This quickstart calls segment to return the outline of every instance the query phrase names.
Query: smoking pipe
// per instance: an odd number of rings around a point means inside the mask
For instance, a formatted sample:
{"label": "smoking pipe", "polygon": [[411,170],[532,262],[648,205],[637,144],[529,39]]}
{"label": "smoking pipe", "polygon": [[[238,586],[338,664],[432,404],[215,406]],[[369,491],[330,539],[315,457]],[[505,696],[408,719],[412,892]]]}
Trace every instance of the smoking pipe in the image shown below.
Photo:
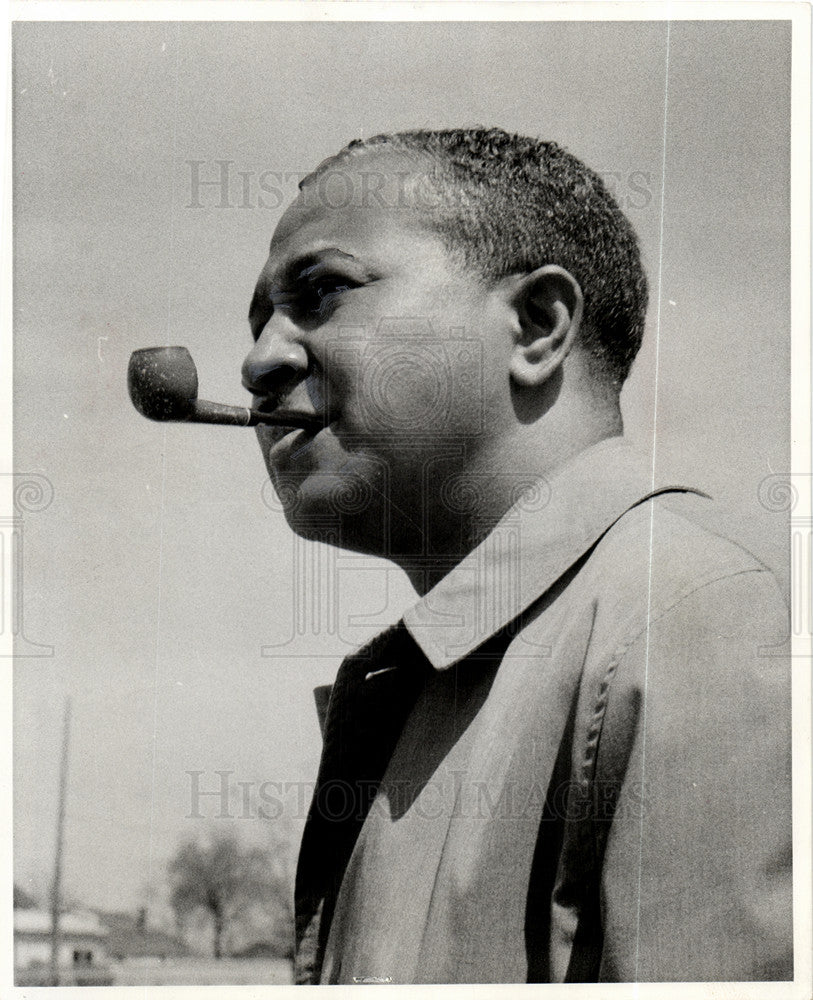
{"label": "smoking pipe", "polygon": [[267,424],[312,430],[322,427],[322,422],[313,416],[277,408],[270,414],[243,406],[231,406],[198,398],[198,377],[195,363],[187,348],[179,346],[140,348],[132,353],[128,368],[128,389],[133,405],[144,416],[152,420],[247,426]]}

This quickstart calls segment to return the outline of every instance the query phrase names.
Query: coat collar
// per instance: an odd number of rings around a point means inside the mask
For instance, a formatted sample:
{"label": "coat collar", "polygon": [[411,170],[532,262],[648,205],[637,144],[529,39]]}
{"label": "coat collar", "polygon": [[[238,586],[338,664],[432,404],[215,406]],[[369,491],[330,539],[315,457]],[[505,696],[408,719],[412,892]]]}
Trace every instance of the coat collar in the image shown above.
{"label": "coat collar", "polygon": [[515,503],[486,538],[403,616],[406,627],[436,670],[443,670],[465,657],[523,612],[575,564],[627,510],[653,495],[669,491],[701,492],[692,488],[665,482],[656,477],[651,462],[621,437],[604,440],[575,456]]}

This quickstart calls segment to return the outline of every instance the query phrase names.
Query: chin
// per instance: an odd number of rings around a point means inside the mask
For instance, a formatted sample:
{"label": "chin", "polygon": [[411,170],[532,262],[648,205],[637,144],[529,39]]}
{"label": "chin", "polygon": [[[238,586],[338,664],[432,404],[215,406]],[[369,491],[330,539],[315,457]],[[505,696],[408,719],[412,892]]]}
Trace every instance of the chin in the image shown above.
{"label": "chin", "polygon": [[331,545],[345,550],[375,557],[388,558],[388,549],[385,530],[371,531],[369,520],[361,521],[356,518],[343,517],[330,519],[304,515],[299,511],[286,516],[287,523],[293,532],[299,537],[306,540]]}
{"label": "chin", "polygon": [[373,492],[368,492],[358,483],[339,476],[325,477],[310,477],[295,485],[289,482],[276,486],[288,525],[295,534],[304,539],[326,543],[350,550],[372,555],[385,555],[387,533],[384,500]]}

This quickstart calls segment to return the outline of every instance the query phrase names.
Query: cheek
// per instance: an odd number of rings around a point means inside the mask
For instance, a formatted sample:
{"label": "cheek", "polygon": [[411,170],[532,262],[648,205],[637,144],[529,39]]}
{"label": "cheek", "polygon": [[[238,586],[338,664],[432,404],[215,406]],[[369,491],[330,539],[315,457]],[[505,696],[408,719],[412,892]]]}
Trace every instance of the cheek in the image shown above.
{"label": "cheek", "polygon": [[386,346],[371,357],[365,368],[365,397],[370,424],[398,432],[411,433],[443,424],[448,417],[450,406],[450,386],[443,350],[432,344],[411,344],[400,347]]}
{"label": "cheek", "polygon": [[431,435],[458,435],[480,411],[480,359],[476,346],[458,341],[394,339],[368,344],[360,354],[355,370],[352,398],[356,430],[373,435],[420,436],[422,432]]}

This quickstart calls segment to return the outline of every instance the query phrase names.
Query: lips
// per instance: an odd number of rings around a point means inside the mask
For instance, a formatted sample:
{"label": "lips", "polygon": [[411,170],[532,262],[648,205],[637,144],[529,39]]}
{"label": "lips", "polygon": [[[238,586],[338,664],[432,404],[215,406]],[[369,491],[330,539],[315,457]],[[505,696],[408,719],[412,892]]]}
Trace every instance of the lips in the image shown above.
{"label": "lips", "polygon": [[324,442],[321,432],[309,433],[302,429],[275,428],[265,427],[258,428],[259,441],[269,472],[273,469],[278,473],[292,473],[303,475],[317,470],[321,464],[320,456],[323,450]]}
{"label": "lips", "polygon": [[284,406],[267,404],[263,406],[254,406],[258,411],[274,415],[275,421],[285,417],[286,423],[258,424],[256,429],[262,450],[267,460],[272,460],[276,466],[280,463],[286,464],[308,449],[318,434],[332,422],[328,415],[290,409]]}
{"label": "lips", "polygon": [[279,402],[269,399],[263,399],[255,403],[252,409],[262,414],[267,414],[273,418],[273,422],[258,425],[269,431],[277,432],[271,436],[278,438],[296,429],[305,431],[308,435],[313,436],[330,423],[330,418],[324,414],[290,408]]}

